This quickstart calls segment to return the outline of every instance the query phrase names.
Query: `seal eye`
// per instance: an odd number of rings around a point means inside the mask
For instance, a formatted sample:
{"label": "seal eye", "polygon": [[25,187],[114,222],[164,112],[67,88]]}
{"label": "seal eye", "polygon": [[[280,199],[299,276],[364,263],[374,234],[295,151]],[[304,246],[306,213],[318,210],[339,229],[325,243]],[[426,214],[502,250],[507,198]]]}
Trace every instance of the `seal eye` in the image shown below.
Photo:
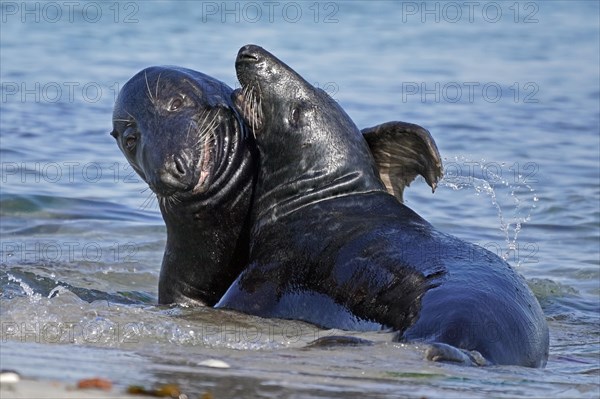
{"label": "seal eye", "polygon": [[298,124],[300,120],[300,109],[297,107],[296,107],[292,109],[291,114],[291,123],[294,125],[298,125]]}
{"label": "seal eye", "polygon": [[170,112],[171,111],[175,111],[182,107],[183,105],[183,101],[180,97],[173,99],[169,107]]}
{"label": "seal eye", "polygon": [[137,142],[137,137],[134,135],[129,135],[125,140],[125,145],[128,151],[132,151],[134,149]]}

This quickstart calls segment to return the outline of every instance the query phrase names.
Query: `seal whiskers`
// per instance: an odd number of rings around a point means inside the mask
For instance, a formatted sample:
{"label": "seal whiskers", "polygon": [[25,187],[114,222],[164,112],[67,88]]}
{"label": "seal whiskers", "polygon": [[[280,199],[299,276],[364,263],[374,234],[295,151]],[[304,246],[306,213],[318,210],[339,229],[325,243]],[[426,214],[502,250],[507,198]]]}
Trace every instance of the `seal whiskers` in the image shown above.
{"label": "seal whiskers", "polygon": [[147,187],[141,191],[143,193],[149,190],[150,190],[150,191],[147,195],[145,200],[144,200],[140,206],[140,209],[144,210],[149,209],[151,208],[153,204],[157,199],[156,194],[149,189],[151,187]]}
{"label": "seal whiskers", "polygon": [[145,70],[144,74],[147,91],[149,98],[152,104],[155,104],[155,100],[152,95],[148,81],[147,74]]}
{"label": "seal whiskers", "polygon": [[256,134],[260,129],[263,117],[263,113],[260,92],[257,85],[256,87],[250,84],[244,86],[243,86],[241,90],[237,90],[234,94],[234,100],[240,112],[250,126],[251,128],[251,132],[256,139]]}

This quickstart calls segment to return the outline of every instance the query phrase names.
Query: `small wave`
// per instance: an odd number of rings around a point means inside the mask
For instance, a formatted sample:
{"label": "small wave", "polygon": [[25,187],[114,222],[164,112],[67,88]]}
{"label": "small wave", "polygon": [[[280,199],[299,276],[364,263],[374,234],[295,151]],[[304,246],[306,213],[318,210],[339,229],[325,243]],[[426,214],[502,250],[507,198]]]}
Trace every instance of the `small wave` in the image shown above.
{"label": "small wave", "polygon": [[[65,286],[57,286],[46,296],[34,292],[32,288],[19,281],[29,295],[10,299],[0,297],[3,325],[3,339],[26,342],[29,338],[41,343],[89,345],[114,348],[119,347],[142,348],[149,344],[163,344],[183,347],[198,346],[208,348],[224,348],[250,351],[293,347],[300,348],[321,337],[341,334],[336,330],[324,330],[304,322],[262,318],[229,311],[203,307],[188,308],[133,304],[119,304],[105,300],[98,300],[88,303]],[[384,338],[391,341],[391,333]],[[364,333],[355,333],[362,337]],[[385,339],[378,335],[379,340]]]}
{"label": "small wave", "polygon": [[529,286],[532,290],[538,299],[542,300],[550,298],[562,297],[566,296],[575,295],[579,292],[574,288],[552,280],[548,279],[536,278],[532,278],[527,281]]}
{"label": "small wave", "polygon": [[573,287],[550,279],[536,278],[532,278],[527,281],[529,286],[532,290],[542,306],[549,320],[558,323],[567,323],[570,325],[577,325],[580,329],[587,328],[598,331],[598,314],[600,314],[600,305],[597,300],[581,294],[578,290]]}
{"label": "small wave", "polygon": [[146,304],[154,302],[154,297],[147,293],[133,291],[110,293],[95,289],[89,288],[78,287],[63,281],[59,281],[17,268],[11,268],[10,272],[4,271],[0,271],[0,285],[3,287],[4,291],[1,297],[12,299],[19,296],[28,298],[33,303],[37,303],[43,298],[52,298],[66,291],[76,296],[82,301],[90,303],[96,301],[105,301],[116,304]]}
{"label": "small wave", "polygon": [[159,222],[160,216],[137,209],[133,209],[114,202],[91,199],[72,198],[33,194],[24,195],[3,193],[0,199],[0,214],[4,217],[22,217],[42,219],[77,220],[81,219],[100,220],[110,220],[144,222]]}

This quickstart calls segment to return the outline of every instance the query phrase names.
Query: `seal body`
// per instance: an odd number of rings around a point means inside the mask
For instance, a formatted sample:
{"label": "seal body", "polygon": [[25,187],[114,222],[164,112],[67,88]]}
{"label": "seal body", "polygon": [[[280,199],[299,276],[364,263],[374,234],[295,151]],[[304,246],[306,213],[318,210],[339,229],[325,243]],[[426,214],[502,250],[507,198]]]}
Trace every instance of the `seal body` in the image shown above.
{"label": "seal body", "polygon": [[[249,218],[258,168],[258,156],[254,141],[233,105],[231,100],[232,88],[214,78],[196,71],[178,67],[149,67],[139,72],[124,85],[117,99],[113,114],[113,135],[129,163],[156,195],[167,230],[167,240],[159,281],[159,304],[176,303],[214,305],[247,264],[249,248]],[[441,161],[433,138],[420,126],[403,122],[390,122],[363,130],[390,191],[401,199],[403,189],[420,173],[433,189],[441,176]],[[405,152],[407,142],[423,148],[418,154]]]}
{"label": "seal body", "polygon": [[159,303],[185,303],[214,305],[246,265],[248,253],[249,212],[258,166],[254,142],[231,102],[231,88],[216,79],[196,71],[177,67],[149,67],[139,72],[124,85],[116,101],[113,114],[113,135],[129,163],[156,195],[167,230],[167,239],[159,281]]}
{"label": "seal body", "polygon": [[439,231],[388,193],[378,175],[376,165],[360,132],[337,103],[267,51],[257,46],[246,46],[237,54],[236,69],[244,90],[234,93],[236,105],[255,134],[261,162],[252,217],[252,228],[249,264],[217,305],[266,317],[301,319],[324,327],[354,329],[393,328],[399,340],[421,341],[476,353],[488,363],[539,367],[546,363],[548,351],[548,329],[540,306],[523,279],[502,259],[485,249]]}

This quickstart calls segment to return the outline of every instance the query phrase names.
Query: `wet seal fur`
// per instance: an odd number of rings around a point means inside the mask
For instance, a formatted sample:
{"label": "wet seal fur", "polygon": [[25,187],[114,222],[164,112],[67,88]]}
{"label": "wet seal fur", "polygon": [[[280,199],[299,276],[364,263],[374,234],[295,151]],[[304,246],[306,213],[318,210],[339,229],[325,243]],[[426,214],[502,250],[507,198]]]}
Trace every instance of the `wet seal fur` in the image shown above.
{"label": "wet seal fur", "polygon": [[199,72],[179,67],[149,67],[139,72],[124,85],[117,98],[113,113],[113,135],[129,163],[156,195],[167,230],[167,239],[159,280],[159,304],[178,303],[214,305],[247,263],[249,222],[249,211],[258,167],[256,151],[253,140],[230,100],[232,89],[220,81]]}
{"label": "wet seal fur", "polygon": [[397,331],[397,340],[430,343],[427,358],[473,364],[506,364],[539,367],[546,365],[549,343],[548,328],[541,307],[524,280],[503,260],[486,249],[441,232],[385,191],[365,140],[343,109],[324,92],[313,87],[292,69],[261,47],[249,45],[238,51],[236,70],[243,89],[234,94],[236,105],[255,135],[261,162],[253,209],[249,265],[216,306],[262,316],[304,320],[326,328],[359,329],[391,328]]}
{"label": "wet seal fur", "polygon": [[[249,218],[258,168],[258,156],[253,139],[233,106],[230,87],[214,78],[193,70],[177,67],[149,67],[139,72],[122,87],[114,107],[112,134],[129,163],[156,195],[167,230],[167,240],[159,281],[159,304],[175,303],[213,306],[217,302],[247,264],[249,248]],[[420,173],[434,190],[442,174],[441,161],[434,141],[426,130],[417,125],[401,122],[389,122],[363,131],[377,159],[384,179],[389,182],[389,189],[401,199],[403,189]],[[422,149],[417,153],[406,153],[409,142]]]}

